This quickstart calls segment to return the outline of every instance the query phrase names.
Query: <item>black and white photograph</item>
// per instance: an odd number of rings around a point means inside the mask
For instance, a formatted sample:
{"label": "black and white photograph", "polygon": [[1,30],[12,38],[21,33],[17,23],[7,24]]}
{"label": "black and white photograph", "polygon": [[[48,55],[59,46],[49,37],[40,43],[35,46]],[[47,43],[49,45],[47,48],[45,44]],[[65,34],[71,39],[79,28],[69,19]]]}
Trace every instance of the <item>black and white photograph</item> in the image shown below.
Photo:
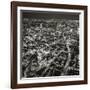
{"label": "black and white photograph", "polygon": [[37,3],[19,2],[12,2],[12,31],[11,33],[13,42],[12,43],[12,60],[13,58],[12,65],[12,72],[11,76],[12,80],[12,86],[13,88],[17,87],[16,88],[20,87],[20,88],[24,87],[28,87],[49,86],[70,85],[75,84],[83,84],[87,83],[87,8],[86,6],[74,5],[52,4]]}
{"label": "black and white photograph", "polygon": [[24,77],[24,78],[41,77],[61,76],[79,75],[80,73],[80,66],[79,61],[80,63],[79,52],[79,45],[80,47],[79,38],[79,14],[81,13],[77,13],[59,12],[55,12],[37,11],[33,11],[27,10],[29,11],[23,11],[22,9],[21,14],[21,27],[20,31],[22,36],[21,39],[21,70],[20,75],[21,73],[21,78]]}

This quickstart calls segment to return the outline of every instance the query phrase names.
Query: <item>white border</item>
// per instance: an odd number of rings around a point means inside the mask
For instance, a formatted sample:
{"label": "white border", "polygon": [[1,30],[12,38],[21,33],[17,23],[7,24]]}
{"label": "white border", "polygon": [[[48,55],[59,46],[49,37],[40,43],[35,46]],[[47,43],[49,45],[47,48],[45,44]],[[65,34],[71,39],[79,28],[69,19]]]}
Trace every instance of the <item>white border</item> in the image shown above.
{"label": "white border", "polygon": [[[42,8],[28,7],[18,7],[17,10],[17,38],[18,36],[17,41],[17,45],[18,43],[17,48],[17,83],[20,84],[31,83],[35,83],[50,82],[56,82],[71,81],[84,80],[84,11],[82,10],[78,10],[74,9],[76,10],[68,9],[58,9],[46,8]],[[48,77],[41,78],[43,77],[27,79],[23,78],[25,79],[20,79],[20,10],[33,10],[38,11],[36,10],[41,11],[51,11],[58,12],[56,11],[61,12],[67,12],[80,13],[80,21],[79,19],[80,25],[80,33],[79,31],[80,35],[80,61],[81,59],[80,64],[80,75],[76,76],[61,76],[55,77],[57,76],[53,77],[50,77],[46,78]]]}

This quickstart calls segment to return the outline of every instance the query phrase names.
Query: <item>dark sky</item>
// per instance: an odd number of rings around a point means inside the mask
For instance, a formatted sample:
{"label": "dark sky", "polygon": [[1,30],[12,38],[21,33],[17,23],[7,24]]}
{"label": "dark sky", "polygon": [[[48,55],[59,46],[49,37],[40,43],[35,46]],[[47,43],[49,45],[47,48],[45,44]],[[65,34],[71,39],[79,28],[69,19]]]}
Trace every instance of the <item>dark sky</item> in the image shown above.
{"label": "dark sky", "polygon": [[75,20],[79,20],[79,13],[73,13],[69,12],[71,13],[67,12],[59,12],[45,11],[39,11],[25,10],[21,10],[21,13],[22,17],[26,18],[24,17],[29,18],[43,19],[68,19]]}

